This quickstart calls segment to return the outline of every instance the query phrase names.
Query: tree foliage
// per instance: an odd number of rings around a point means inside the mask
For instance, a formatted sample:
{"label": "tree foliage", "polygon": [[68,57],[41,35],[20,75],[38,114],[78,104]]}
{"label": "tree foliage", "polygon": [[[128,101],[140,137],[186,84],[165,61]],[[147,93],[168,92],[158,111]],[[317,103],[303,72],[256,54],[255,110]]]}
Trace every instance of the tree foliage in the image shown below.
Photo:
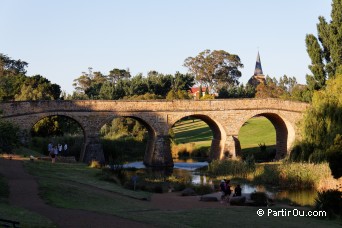
{"label": "tree foliage", "polygon": [[229,86],[238,85],[238,80],[241,76],[241,72],[238,69],[243,67],[243,66],[238,55],[231,54],[223,50],[216,50],[212,51],[208,50],[204,50],[195,57],[188,57],[184,62],[184,66],[188,67],[189,71],[194,75],[197,81],[214,90],[224,85]]}
{"label": "tree foliage", "polygon": [[15,147],[19,144],[19,140],[18,135],[19,130],[18,126],[14,125],[11,123],[0,118],[0,152],[11,153],[14,147]]}
{"label": "tree foliage", "polygon": [[266,76],[266,83],[260,83],[256,88],[256,93],[255,97],[260,98],[277,98],[289,100],[294,100],[307,102],[312,99],[309,96],[307,86],[298,84],[296,78],[294,77],[289,77],[286,75],[284,75],[277,80],[276,78],[272,78],[268,76]]}
{"label": "tree foliage", "polygon": [[14,60],[9,57],[8,56],[1,53],[0,54],[0,77],[7,76],[15,76],[21,74],[21,75],[25,75],[26,73],[26,68],[28,65],[28,63],[19,59],[20,60]]}
{"label": "tree foliage", "polygon": [[52,84],[49,80],[45,78],[40,75],[36,75],[31,77],[26,77],[24,81],[22,83],[20,91],[14,96],[14,97],[16,101],[33,100],[56,100],[60,97],[61,91],[60,86],[56,84]]}
{"label": "tree foliage", "polygon": [[317,148],[325,149],[332,145],[337,134],[342,134],[342,94],[341,90],[342,86],[342,78],[340,75],[338,78],[329,80],[328,79],[326,88],[319,91],[315,92],[312,100],[312,105],[309,109],[305,117],[304,128],[304,137],[306,141],[312,144]]}
{"label": "tree foliage", "polygon": [[111,71],[107,77],[99,72],[84,74],[74,80],[75,91],[73,95],[73,99],[105,99],[109,100],[128,99],[165,99],[168,93],[172,90],[177,94],[179,90],[183,94],[187,92],[194,83],[194,77],[189,74],[182,74],[178,72],[174,75],[167,74],[167,76],[156,71],[151,71],[145,76],[141,74],[131,77],[128,71],[115,68]]}
{"label": "tree foliage", "polygon": [[32,127],[31,131],[31,135],[34,136],[46,137],[55,136],[62,136],[65,134],[73,135],[82,134],[82,131],[80,125],[74,120],[68,117],[62,116],[49,116],[44,118],[39,121]]}
{"label": "tree foliage", "polygon": [[56,84],[52,84],[49,80],[40,75],[36,75],[31,77],[25,75],[28,63],[20,60],[14,60],[5,55],[0,54],[0,100],[6,101],[13,100],[19,101],[20,100],[54,100],[59,99],[61,92],[60,86]]}
{"label": "tree foliage", "polygon": [[244,86],[243,84],[242,84],[238,86],[234,86],[230,87],[226,86],[222,87],[219,91],[218,96],[219,99],[230,98],[254,98],[255,96],[255,89],[253,86],[249,85]]}
{"label": "tree foliage", "polygon": [[293,160],[302,161],[322,162],[323,161],[328,160],[333,173],[335,177],[340,177],[342,173],[339,167],[342,161],[342,142],[341,138],[342,132],[342,76],[339,75],[335,78],[327,80],[326,88],[314,92],[312,104],[305,114],[303,125],[303,138],[301,143],[295,147],[294,151],[292,151],[291,156]]}
{"label": "tree foliage", "polygon": [[308,87],[310,91],[317,90],[325,86],[326,78],[331,78],[338,74],[342,73],[342,12],[342,0],[333,0],[332,2],[331,21],[328,23],[324,17],[320,16],[317,26],[318,38],[311,34],[306,34],[306,43],[307,51],[311,60],[311,64],[309,67],[313,75],[307,75],[307,81]]}

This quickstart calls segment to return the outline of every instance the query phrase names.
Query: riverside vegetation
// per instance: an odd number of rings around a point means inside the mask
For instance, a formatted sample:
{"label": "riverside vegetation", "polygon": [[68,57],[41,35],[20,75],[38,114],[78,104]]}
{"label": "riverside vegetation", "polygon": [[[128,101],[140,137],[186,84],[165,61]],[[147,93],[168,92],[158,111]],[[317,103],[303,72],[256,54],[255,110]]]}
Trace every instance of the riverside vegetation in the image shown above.
{"label": "riverside vegetation", "polygon": [[[237,226],[247,226],[252,223],[258,226],[267,227],[271,227],[275,224],[288,227],[296,227],[299,223],[303,227],[310,227],[314,226],[325,227],[330,227],[339,226],[338,220],[324,220],[306,217],[277,217],[257,216],[255,207],[236,207],[227,209],[219,208],[208,208],[186,209],[170,211],[159,208],[154,208],[148,200],[151,196],[151,193],[143,191],[130,191],[112,182],[100,180],[98,175],[102,173],[101,169],[93,169],[83,164],[74,164],[56,163],[52,166],[50,162],[40,161],[30,162],[28,161],[23,163],[27,170],[38,179],[41,197],[49,204],[61,208],[68,208],[79,209],[114,215],[136,221],[144,222],[159,227],[222,227],[222,222],[229,218],[230,225]],[[9,206],[1,204],[0,209],[1,215],[13,220],[18,220],[23,221],[23,214],[27,212],[26,216],[32,216],[31,219],[21,223],[23,227],[56,227],[48,220],[43,218],[39,224],[35,223],[35,215],[27,211],[16,208],[16,213],[12,213],[8,210]],[[273,207],[272,210],[281,210],[281,207]],[[2,196],[3,200],[6,200],[7,196]]]}

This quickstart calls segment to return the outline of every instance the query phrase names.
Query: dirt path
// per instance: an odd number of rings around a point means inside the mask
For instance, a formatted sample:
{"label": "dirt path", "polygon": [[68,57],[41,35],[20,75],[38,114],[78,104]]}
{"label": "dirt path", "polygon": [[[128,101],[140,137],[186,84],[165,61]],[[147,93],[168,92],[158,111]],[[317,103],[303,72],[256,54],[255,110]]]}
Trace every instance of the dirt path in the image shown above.
{"label": "dirt path", "polygon": [[27,173],[24,169],[21,161],[4,159],[0,158],[0,171],[8,181],[10,192],[9,201],[11,205],[22,207],[40,214],[48,218],[60,227],[66,228],[81,227],[140,227],[153,227],[152,225],[143,223],[136,222],[111,215],[103,214],[81,210],[55,208],[44,203],[42,199],[38,195],[38,187],[37,182],[34,177]]}

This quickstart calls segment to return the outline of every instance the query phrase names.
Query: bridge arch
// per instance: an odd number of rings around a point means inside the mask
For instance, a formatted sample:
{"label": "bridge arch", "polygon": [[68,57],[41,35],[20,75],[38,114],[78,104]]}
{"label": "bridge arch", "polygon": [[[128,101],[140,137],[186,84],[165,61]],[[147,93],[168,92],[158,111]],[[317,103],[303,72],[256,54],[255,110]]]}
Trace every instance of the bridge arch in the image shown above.
{"label": "bridge arch", "polygon": [[59,116],[64,117],[71,119],[77,123],[80,127],[85,138],[86,132],[83,125],[82,126],[82,121],[81,121],[76,117],[78,116],[68,115],[68,113],[58,114],[60,113],[41,113],[43,114],[36,115],[32,115],[32,118],[30,122],[27,126],[28,127],[27,129],[29,130],[33,128],[39,121],[49,117],[55,116]]}
{"label": "bridge arch", "polygon": [[136,120],[146,128],[148,133],[148,138],[147,143],[144,154],[144,161],[143,161],[145,165],[148,165],[152,163],[153,155],[154,154],[150,152],[154,150],[153,149],[154,143],[156,139],[157,133],[153,126],[143,117],[136,115],[132,113],[122,113],[118,114],[112,115],[108,117],[105,120],[99,124],[99,131],[101,127],[117,118],[130,118]]}
{"label": "bridge arch", "polygon": [[[82,124],[83,123],[76,119],[74,116],[63,113],[64,114],[56,113],[37,113],[39,114],[35,114],[29,115],[29,118],[26,118],[25,123],[21,125],[21,131],[24,131],[28,133],[22,137],[26,137],[26,139],[21,139],[26,141],[32,137],[33,137],[32,133],[32,129],[33,129],[35,125],[46,118],[57,116],[55,117],[63,117],[71,120],[77,124],[81,131],[81,141],[81,151],[77,152],[76,152],[71,149],[73,144],[70,144],[70,142],[66,142],[64,143],[68,143],[69,148],[68,146],[69,153],[73,151],[72,155],[75,155],[76,160],[81,160],[81,152],[83,148],[85,145],[84,144],[86,136],[86,132]],[[53,139],[54,136],[48,137],[50,142],[51,139],[53,143],[61,143],[63,142],[58,142]],[[47,144],[46,147],[47,149]]]}
{"label": "bridge arch", "polygon": [[226,140],[226,133],[222,125],[213,117],[209,115],[203,114],[186,114],[186,113],[182,115],[178,115],[176,119],[175,117],[172,122],[169,122],[169,125],[170,129],[174,126],[176,122],[182,119],[187,117],[191,117],[202,120],[203,121],[208,125],[212,132],[213,136],[212,141],[210,147],[210,160],[218,159],[222,159],[225,156],[224,151],[224,144]]}
{"label": "bridge arch", "polygon": [[[285,157],[293,144],[295,140],[295,136],[296,136],[294,124],[278,112],[272,111],[256,111],[246,116],[245,116],[239,124],[237,128],[239,132],[241,128],[245,122],[254,117],[256,117],[261,116],[266,118],[271,122],[275,129],[276,133],[276,154],[275,159],[278,160]],[[238,146],[237,155],[239,155],[241,148],[239,143],[238,141]]]}

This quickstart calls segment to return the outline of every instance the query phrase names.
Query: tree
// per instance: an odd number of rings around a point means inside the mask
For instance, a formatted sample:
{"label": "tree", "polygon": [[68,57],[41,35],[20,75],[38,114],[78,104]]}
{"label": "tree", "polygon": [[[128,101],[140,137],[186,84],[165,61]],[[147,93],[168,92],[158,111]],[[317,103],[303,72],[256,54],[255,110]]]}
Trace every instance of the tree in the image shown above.
{"label": "tree", "polygon": [[116,84],[113,83],[108,81],[103,84],[100,90],[100,91],[99,95],[100,99],[114,100],[123,99],[121,98],[125,97],[124,84],[123,80],[119,80]]}
{"label": "tree", "polygon": [[11,153],[14,147],[18,145],[19,144],[19,140],[18,135],[19,130],[18,126],[14,125],[11,123],[0,118],[0,152],[5,153]]}
{"label": "tree", "polygon": [[172,85],[171,87],[175,92],[179,90],[189,91],[191,87],[195,84],[194,80],[194,76],[193,76],[190,74],[182,74],[177,71],[172,79]]}
{"label": "tree", "polygon": [[267,75],[266,79],[266,83],[260,83],[256,88],[256,93],[255,97],[258,98],[279,98],[284,95],[285,92],[283,88],[279,87],[277,84],[277,80],[273,80],[269,77]]}
{"label": "tree", "polygon": [[335,168],[340,166],[340,162],[342,162],[342,155],[341,151],[342,145],[342,100],[342,75],[338,75],[334,78],[327,80],[326,87],[318,91],[315,91],[312,100],[312,105],[308,108],[304,117],[303,124],[302,140],[291,154],[294,160],[299,160],[317,162],[328,161],[333,173],[334,177],[337,177],[342,174],[340,168]]}
{"label": "tree", "polygon": [[167,95],[166,98],[166,100],[183,100],[187,99],[188,100],[192,98],[187,91],[183,90],[179,90],[175,91],[174,90],[170,90]]}
{"label": "tree", "polygon": [[74,93],[74,99],[99,99],[99,96],[102,85],[107,81],[107,77],[105,76],[100,72],[92,72],[92,68],[90,66],[89,69],[89,73],[83,72],[82,71],[82,75],[78,78],[74,80],[73,86],[74,86],[76,91]]}
{"label": "tree", "polygon": [[116,84],[119,80],[123,79],[127,79],[131,77],[131,75],[128,68],[127,70],[115,68],[109,72],[108,78],[112,83]]}
{"label": "tree", "polygon": [[11,76],[20,74],[25,75],[26,73],[26,69],[25,69],[28,65],[28,63],[24,61],[18,60],[14,60],[9,57],[8,56],[1,53],[0,54],[0,77],[5,76]]}
{"label": "tree", "polygon": [[342,71],[342,12],[342,0],[333,0],[332,3],[331,19],[330,23],[327,23],[324,17],[320,16],[317,26],[318,38],[311,34],[306,34],[306,41],[307,51],[311,60],[311,64],[309,67],[313,75],[307,75],[307,82],[309,91],[318,90],[325,86],[326,77],[331,78],[338,74],[341,75]]}
{"label": "tree", "polygon": [[21,86],[20,90],[15,96],[15,100],[17,101],[30,100],[55,100],[59,99],[61,92],[60,86],[56,84],[52,84],[49,80],[40,75],[36,75],[31,77],[26,77],[24,81]]}
{"label": "tree", "polygon": [[149,71],[147,75],[146,81],[149,93],[153,93],[157,95],[160,95],[165,98],[170,89],[172,84],[172,75],[167,75],[161,74],[156,71]]}
{"label": "tree", "polygon": [[238,55],[231,54],[223,50],[216,50],[212,51],[206,50],[197,55],[196,57],[188,57],[184,62],[184,66],[187,67],[192,74],[195,75],[196,80],[208,87],[215,90],[219,87],[225,85],[238,85],[238,80],[241,76],[241,72],[238,69],[243,67],[243,66]]}
{"label": "tree", "polygon": [[221,88],[219,91],[218,96],[219,99],[230,98],[254,98],[256,93],[255,90],[254,86],[248,84],[245,86],[242,84],[238,86],[229,87],[227,86]]}

